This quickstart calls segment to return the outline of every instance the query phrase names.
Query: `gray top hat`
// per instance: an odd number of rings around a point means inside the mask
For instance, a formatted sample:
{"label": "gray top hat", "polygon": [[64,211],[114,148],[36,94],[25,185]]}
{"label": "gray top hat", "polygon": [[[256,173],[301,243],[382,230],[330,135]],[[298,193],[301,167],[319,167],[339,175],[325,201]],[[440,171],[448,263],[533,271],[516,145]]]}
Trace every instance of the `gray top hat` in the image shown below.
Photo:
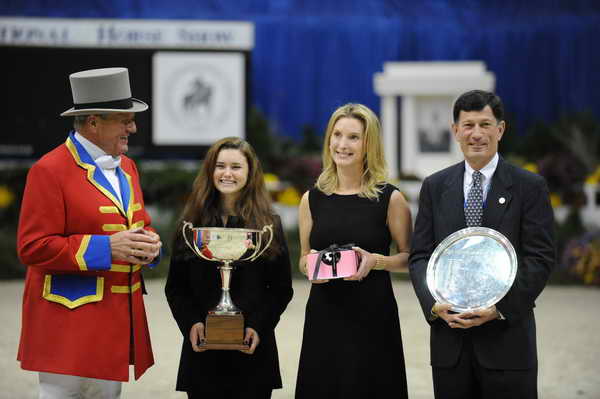
{"label": "gray top hat", "polygon": [[74,106],[60,115],[63,116],[71,116],[123,112],[140,112],[148,109],[148,105],[138,99],[132,98],[128,72],[127,68],[118,67],[87,70],[74,73],[69,76],[72,92]]}

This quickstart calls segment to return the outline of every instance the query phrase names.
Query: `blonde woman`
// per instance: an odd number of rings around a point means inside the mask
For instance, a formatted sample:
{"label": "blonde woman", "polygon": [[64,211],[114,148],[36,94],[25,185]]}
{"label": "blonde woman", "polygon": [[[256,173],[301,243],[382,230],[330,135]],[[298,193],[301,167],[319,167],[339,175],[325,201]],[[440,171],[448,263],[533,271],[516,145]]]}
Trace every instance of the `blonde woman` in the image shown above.
{"label": "blonde woman", "polygon": [[[320,251],[334,244],[342,245],[353,243],[361,258],[357,273],[345,279],[319,280],[313,282],[307,305],[295,398],[352,398],[385,397],[394,391],[394,398],[407,398],[407,388],[403,352],[398,313],[389,272],[406,269],[410,244],[411,216],[406,200],[394,186],[386,182],[386,166],[384,158],[378,118],[368,107],[358,104],[347,104],[337,109],[330,118],[325,135],[323,153],[323,170],[314,188],[303,195],[299,211],[299,228],[301,245],[300,270],[307,274],[306,255],[312,251]],[[390,257],[390,245],[393,239],[398,252]]]}

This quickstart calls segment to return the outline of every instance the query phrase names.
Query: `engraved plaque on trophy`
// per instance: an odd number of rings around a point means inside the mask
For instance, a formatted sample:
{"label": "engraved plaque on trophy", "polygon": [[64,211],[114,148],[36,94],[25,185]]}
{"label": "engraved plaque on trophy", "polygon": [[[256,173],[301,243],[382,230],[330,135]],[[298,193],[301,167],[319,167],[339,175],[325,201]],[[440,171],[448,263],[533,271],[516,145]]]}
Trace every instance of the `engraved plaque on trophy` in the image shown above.
{"label": "engraved plaque on trophy", "polygon": [[[220,262],[217,266],[220,272],[222,286],[220,301],[207,315],[205,326],[205,343],[199,346],[208,349],[224,349],[231,350],[248,349],[249,345],[244,344],[244,319],[242,311],[234,304],[229,293],[231,277],[233,271],[232,262],[237,261],[254,261],[268,248],[273,238],[273,232],[272,225],[264,226],[262,230],[238,228],[204,227],[195,227],[189,222],[184,221],[182,231],[184,239],[189,248],[198,256],[206,260]],[[268,241],[264,240],[263,236],[268,231],[270,235]]]}

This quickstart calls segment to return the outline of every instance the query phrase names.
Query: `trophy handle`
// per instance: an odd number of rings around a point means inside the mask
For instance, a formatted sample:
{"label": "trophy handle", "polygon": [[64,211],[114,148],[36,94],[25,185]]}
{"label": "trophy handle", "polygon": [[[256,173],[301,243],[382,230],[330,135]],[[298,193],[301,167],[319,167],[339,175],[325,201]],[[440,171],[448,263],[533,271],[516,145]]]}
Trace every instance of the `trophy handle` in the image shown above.
{"label": "trophy handle", "polygon": [[267,230],[270,234],[269,239],[266,245],[262,246],[262,249],[261,249],[256,253],[250,257],[250,261],[253,261],[259,257],[264,253],[271,243],[273,239],[273,230],[272,225],[267,225],[263,227],[262,231],[260,231],[259,236],[259,240],[257,244],[257,248],[261,248],[262,240],[262,236]]}
{"label": "trophy handle", "polygon": [[182,234],[185,242],[190,249],[198,256],[206,260],[213,261],[216,259],[212,259],[207,257],[203,254],[202,253],[197,246],[195,241],[193,241],[193,247],[190,243],[186,235],[186,228],[190,230],[193,230],[193,225],[191,222],[183,221]]}

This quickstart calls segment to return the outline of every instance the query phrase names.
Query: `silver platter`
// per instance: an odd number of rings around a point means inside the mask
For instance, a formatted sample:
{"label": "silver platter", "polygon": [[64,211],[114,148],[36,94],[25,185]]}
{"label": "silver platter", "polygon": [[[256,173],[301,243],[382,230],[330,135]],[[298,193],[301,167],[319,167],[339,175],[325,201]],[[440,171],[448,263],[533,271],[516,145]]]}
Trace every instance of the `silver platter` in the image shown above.
{"label": "silver platter", "polygon": [[508,292],[515,278],[518,264],[515,250],[509,240],[499,232],[489,228],[481,227],[470,227],[455,232],[442,241],[434,251],[429,261],[427,269],[427,285],[436,302],[452,304],[452,311],[465,312],[489,307],[495,304]]}

